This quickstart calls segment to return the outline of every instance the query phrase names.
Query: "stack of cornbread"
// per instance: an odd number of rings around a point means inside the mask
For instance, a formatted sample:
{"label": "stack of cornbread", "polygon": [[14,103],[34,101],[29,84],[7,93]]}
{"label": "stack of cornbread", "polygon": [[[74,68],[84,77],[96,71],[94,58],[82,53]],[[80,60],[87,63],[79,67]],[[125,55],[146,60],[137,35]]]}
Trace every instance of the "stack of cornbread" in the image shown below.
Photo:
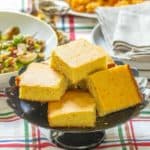
{"label": "stack of cornbread", "polygon": [[[50,127],[94,127],[96,122],[96,116],[99,117],[104,116],[111,113],[134,106],[142,102],[142,98],[131,71],[130,67],[126,65],[117,66],[112,59],[103,49],[88,42],[86,40],[80,39],[58,47],[54,49],[51,56],[51,60],[50,64],[34,63],[30,64],[25,72],[16,78],[16,83],[19,87],[19,98],[23,100],[36,101],[41,102],[48,102],[48,119]],[[79,88],[81,83],[84,83],[85,89]]]}

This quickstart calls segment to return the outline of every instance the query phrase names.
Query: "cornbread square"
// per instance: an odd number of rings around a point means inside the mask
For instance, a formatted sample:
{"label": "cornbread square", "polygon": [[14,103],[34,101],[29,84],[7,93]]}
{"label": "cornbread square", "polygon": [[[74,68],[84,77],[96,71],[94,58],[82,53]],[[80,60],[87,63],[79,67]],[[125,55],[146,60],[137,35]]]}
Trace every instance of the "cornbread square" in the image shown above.
{"label": "cornbread square", "polygon": [[96,106],[95,101],[90,95],[88,92],[74,91],[67,91],[60,101],[50,102],[48,104],[48,117],[49,125],[52,127],[94,127],[96,120]]}
{"label": "cornbread square", "polygon": [[23,74],[19,76],[19,97],[20,99],[36,101],[47,102],[47,101],[60,100],[61,96],[64,94],[67,87],[67,82],[64,76],[58,73],[51,68],[50,69],[49,65],[40,63],[33,63],[29,65],[27,69]]}
{"label": "cornbread square", "polygon": [[95,98],[96,100],[97,108],[99,116],[103,116],[108,114],[114,112],[133,106],[137,104],[141,103],[142,98],[138,88],[136,82],[128,65],[123,65],[121,66],[117,66],[110,69],[108,69],[104,71],[100,71],[93,74],[88,77],[88,86],[90,91]]}
{"label": "cornbread square", "polygon": [[102,49],[101,48],[97,46],[90,44],[88,41],[81,39],[74,41],[64,45],[58,47],[52,52],[51,65],[55,70],[59,71],[65,75],[73,84],[77,83],[83,79],[87,77],[87,75],[98,70],[101,70],[106,69],[106,56]]}

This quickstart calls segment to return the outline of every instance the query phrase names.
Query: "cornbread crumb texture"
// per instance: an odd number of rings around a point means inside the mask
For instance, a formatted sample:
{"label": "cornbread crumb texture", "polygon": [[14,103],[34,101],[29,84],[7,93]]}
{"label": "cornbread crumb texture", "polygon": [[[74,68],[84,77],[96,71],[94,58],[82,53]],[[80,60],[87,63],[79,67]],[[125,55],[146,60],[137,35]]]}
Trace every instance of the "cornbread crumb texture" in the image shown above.
{"label": "cornbread crumb texture", "polygon": [[76,91],[67,91],[60,101],[50,102],[48,104],[48,115],[49,125],[53,127],[92,127],[95,125],[96,119],[96,108],[94,99],[86,92]]}
{"label": "cornbread crumb texture", "polygon": [[98,70],[105,69],[106,67],[106,56],[104,50],[101,49],[101,48],[91,44],[88,41],[81,39],[74,41],[64,45],[58,47],[53,51],[52,55],[51,66],[55,69],[61,72],[66,75],[66,77],[70,79],[72,83],[76,83],[85,78],[88,74]]}
{"label": "cornbread crumb texture", "polygon": [[51,68],[50,69],[49,65],[40,63],[34,63],[30,64],[25,72],[21,75],[20,74],[19,89],[19,97],[22,99],[24,99],[36,101],[44,101],[59,100],[60,98],[64,93],[67,87],[67,82],[64,76],[58,73]]}
{"label": "cornbread crumb texture", "polygon": [[96,73],[89,76],[88,81],[88,86],[91,93],[92,93],[96,100],[97,106],[97,108],[99,116],[103,116],[107,114],[121,110],[135,105],[142,102],[141,101],[142,99],[139,91],[133,76],[130,69],[128,65],[124,65],[120,66],[117,66],[107,70],[103,71],[96,72]]}

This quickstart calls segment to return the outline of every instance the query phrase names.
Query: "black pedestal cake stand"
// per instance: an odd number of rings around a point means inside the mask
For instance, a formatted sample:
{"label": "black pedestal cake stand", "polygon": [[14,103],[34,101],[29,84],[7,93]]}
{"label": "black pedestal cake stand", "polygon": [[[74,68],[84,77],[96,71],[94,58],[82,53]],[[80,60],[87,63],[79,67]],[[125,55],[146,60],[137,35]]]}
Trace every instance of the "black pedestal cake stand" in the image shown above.
{"label": "black pedestal cake stand", "polygon": [[[10,80],[10,85],[12,86],[6,89],[6,94],[8,97],[7,101],[8,105],[12,108],[17,115],[26,120],[41,127],[46,128],[51,130],[51,138],[54,143],[63,148],[68,149],[80,150],[83,149],[90,149],[95,147],[103,142],[105,137],[105,130],[116,126],[120,124],[124,123],[130,119],[138,115],[143,108],[149,103],[146,99],[147,95],[146,96],[144,92],[145,90],[143,86],[141,89],[142,94],[143,92],[143,100],[142,104],[117,112],[111,114],[104,117],[97,117],[97,119],[96,124],[94,128],[51,128],[48,123],[47,114],[47,110],[48,106],[47,103],[43,103],[35,102],[20,100],[18,96],[19,95],[18,90],[18,89],[15,85],[14,78],[13,76]],[[134,75],[138,75],[138,72],[135,70],[133,70]]]}

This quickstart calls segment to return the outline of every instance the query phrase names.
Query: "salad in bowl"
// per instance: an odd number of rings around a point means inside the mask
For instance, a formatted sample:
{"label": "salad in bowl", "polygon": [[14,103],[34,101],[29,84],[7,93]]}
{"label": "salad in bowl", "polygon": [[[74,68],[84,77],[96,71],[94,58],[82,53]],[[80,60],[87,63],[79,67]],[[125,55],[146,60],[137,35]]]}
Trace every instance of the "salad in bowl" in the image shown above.
{"label": "salad in bowl", "polygon": [[13,26],[15,27],[11,27],[8,29],[3,33],[1,31],[0,40],[0,73],[5,73],[19,70],[21,67],[26,65],[34,61],[37,61],[44,60],[44,57],[45,43],[43,40],[39,40],[35,38],[34,39],[34,35],[22,35],[19,27]]}
{"label": "salad in bowl", "polygon": [[2,89],[8,86],[9,86],[9,78],[18,74],[18,70],[34,61],[40,61],[45,60],[50,57],[51,49],[52,49],[57,46],[58,40],[55,32],[51,26],[35,17],[23,13],[15,12],[0,11],[0,18],[1,22],[0,27],[0,89]]}

